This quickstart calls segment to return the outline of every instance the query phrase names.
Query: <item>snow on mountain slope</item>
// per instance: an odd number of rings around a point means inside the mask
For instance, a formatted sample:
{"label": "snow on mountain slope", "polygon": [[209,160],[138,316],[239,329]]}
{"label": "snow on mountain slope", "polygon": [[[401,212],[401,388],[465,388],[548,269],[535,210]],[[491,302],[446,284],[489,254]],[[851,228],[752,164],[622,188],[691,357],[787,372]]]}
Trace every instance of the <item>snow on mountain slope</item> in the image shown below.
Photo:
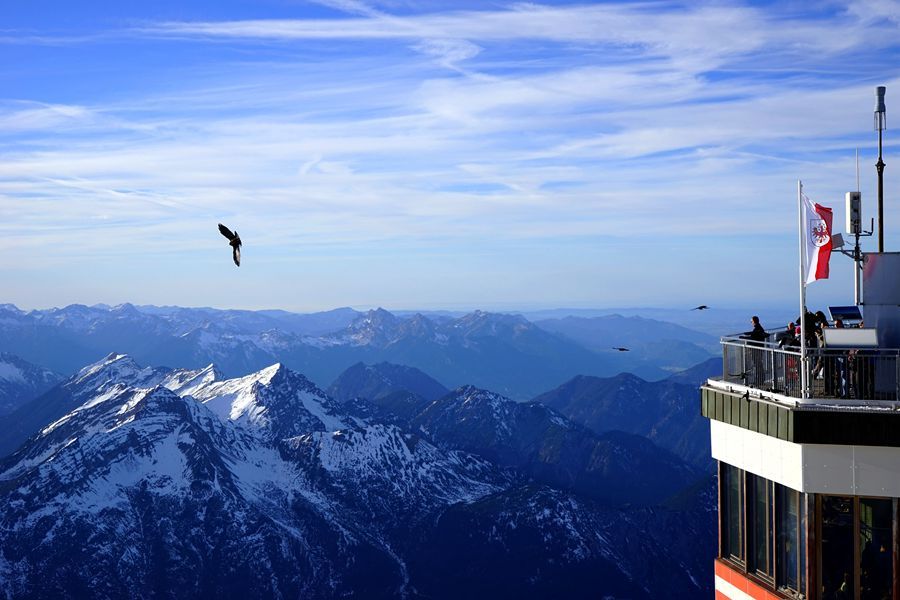
{"label": "snow on mountain slope", "polygon": [[17,356],[7,353],[0,353],[0,415],[8,414],[47,390],[60,380],[62,376],[52,371],[26,361]]}
{"label": "snow on mountain slope", "polygon": [[161,385],[173,391],[179,395],[193,395],[203,388],[214,382],[220,381],[224,378],[222,374],[213,363],[201,369],[192,370],[186,369],[179,369],[174,371],[169,374],[162,380]]}
{"label": "snow on mountain slope", "polygon": [[82,369],[72,378],[63,385],[69,389],[82,390],[78,395],[90,394],[111,384],[148,388],[158,385],[171,369],[148,367],[141,367],[128,355],[116,353],[111,353],[101,360]]}
{"label": "snow on mountain slope", "polygon": [[[389,597],[404,584],[399,565],[379,540],[371,538],[365,527],[341,516],[337,503],[315,488],[300,465],[285,460],[276,447],[265,442],[241,423],[224,419],[190,396],[180,397],[166,387],[134,388],[113,379],[99,378],[103,390],[38,434],[0,465],[0,519],[5,525],[0,534],[0,586],[7,594],[70,597],[80,589],[102,597],[147,596],[157,577],[185,596],[221,595],[198,589],[197,585],[218,586],[218,582],[198,579],[194,569],[205,563],[210,576],[221,575],[224,597],[261,596],[346,595],[350,581],[364,572],[372,597]],[[124,362],[115,366],[125,380],[136,373]],[[83,553],[92,557],[88,564],[73,573]],[[83,376],[95,376],[103,369],[87,369]],[[273,372],[259,377],[271,381]]]}
{"label": "snow on mountain slope", "polygon": [[[652,556],[656,593],[668,583],[708,571],[708,559],[700,561],[703,570],[666,560],[664,536],[615,555],[622,564],[612,561],[610,547],[595,542],[602,509],[555,489],[548,498],[525,485],[523,475],[461,450],[440,446],[396,425],[343,415],[328,396],[302,376],[278,364],[243,378],[222,380],[213,366],[191,371],[143,368],[126,356],[111,355],[56,388],[47,403],[67,409],[0,464],[0,597],[371,598],[454,597],[462,580],[470,590],[500,598],[515,596],[492,587],[497,581],[526,581],[528,597],[557,597],[572,574],[594,573],[591,590],[597,593],[640,592],[636,584],[644,556]],[[470,389],[440,411],[502,430],[518,404]],[[627,527],[602,531],[613,546],[622,534],[646,541],[657,523],[650,512],[615,510]],[[547,408],[523,407],[524,411],[552,415],[539,423],[556,432],[569,431]],[[690,586],[671,596],[686,599],[703,595]],[[682,527],[690,528],[690,519],[680,514]],[[450,420],[429,421],[433,428]]]}
{"label": "snow on mountain slope", "polygon": [[396,526],[420,519],[437,508],[463,502],[470,502],[506,488],[515,478],[492,464],[467,453],[455,451],[445,452],[419,437],[392,425],[371,424],[337,432],[312,432],[287,441],[290,456],[321,476],[333,490],[333,494],[345,499],[369,516],[374,527]]}
{"label": "snow on mountain slope", "polygon": [[303,376],[278,363],[258,372],[245,377],[221,381],[209,380],[205,383],[191,387],[190,393],[221,418],[228,419],[276,439],[291,437],[310,431],[334,431],[347,427],[351,421],[342,415],[328,396]]}

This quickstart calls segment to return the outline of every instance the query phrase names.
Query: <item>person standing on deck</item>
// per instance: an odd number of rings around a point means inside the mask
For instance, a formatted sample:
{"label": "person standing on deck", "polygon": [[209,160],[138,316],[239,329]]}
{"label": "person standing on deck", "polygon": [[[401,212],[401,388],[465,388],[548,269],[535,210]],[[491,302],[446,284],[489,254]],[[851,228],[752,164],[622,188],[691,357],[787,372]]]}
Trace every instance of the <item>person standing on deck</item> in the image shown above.
{"label": "person standing on deck", "polygon": [[768,335],[762,326],[758,316],[755,315],[751,317],[753,329],[741,336],[750,340],[749,346],[758,346],[759,348],[751,347],[747,349],[749,355],[751,368],[748,379],[750,385],[760,388],[765,381],[764,360],[764,351],[761,347],[766,342]]}

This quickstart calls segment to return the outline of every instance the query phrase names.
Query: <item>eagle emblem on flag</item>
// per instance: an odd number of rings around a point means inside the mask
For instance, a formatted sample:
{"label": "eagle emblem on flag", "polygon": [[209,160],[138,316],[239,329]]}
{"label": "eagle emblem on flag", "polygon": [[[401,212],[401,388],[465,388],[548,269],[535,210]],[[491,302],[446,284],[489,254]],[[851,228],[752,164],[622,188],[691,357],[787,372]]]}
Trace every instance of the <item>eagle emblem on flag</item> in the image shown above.
{"label": "eagle emblem on flag", "polygon": [[829,242],[830,236],[826,222],[824,219],[818,218],[820,219],[810,219],[809,226],[810,239],[816,247],[823,247]]}

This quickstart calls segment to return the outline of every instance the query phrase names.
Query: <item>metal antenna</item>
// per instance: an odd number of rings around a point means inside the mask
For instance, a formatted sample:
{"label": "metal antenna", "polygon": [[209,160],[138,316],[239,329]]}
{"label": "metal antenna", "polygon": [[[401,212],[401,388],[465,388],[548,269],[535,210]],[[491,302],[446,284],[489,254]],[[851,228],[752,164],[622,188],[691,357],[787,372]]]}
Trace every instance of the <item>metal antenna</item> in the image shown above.
{"label": "metal antenna", "polygon": [[860,180],[859,157],[859,149],[857,146],[856,151],[856,173],[857,191],[859,194],[860,190]]}
{"label": "metal antenna", "polygon": [[876,165],[878,176],[878,204],[877,208],[878,214],[878,252],[884,252],[883,202],[883,173],[885,165],[882,158],[882,133],[886,126],[886,109],[884,99],[886,90],[886,86],[878,86],[875,91],[876,95],[876,104],[874,114],[874,120],[875,128],[878,132],[878,146],[879,156]]}

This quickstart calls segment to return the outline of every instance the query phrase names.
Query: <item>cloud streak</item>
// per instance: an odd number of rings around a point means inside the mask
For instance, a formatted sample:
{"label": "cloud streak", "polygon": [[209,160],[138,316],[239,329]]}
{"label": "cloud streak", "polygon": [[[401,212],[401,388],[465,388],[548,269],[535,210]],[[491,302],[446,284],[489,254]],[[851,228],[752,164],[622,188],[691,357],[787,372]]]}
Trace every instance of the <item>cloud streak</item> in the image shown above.
{"label": "cloud streak", "polygon": [[[780,235],[780,253],[793,251],[795,179],[805,177],[818,200],[834,199],[853,186],[852,153],[857,146],[870,153],[872,88],[877,82],[895,90],[899,70],[870,59],[896,55],[895,3],[855,4],[814,14],[736,4],[625,3],[547,6],[523,3],[478,10],[439,9],[396,11],[356,1],[323,2],[335,17],[152,22],[91,36],[58,51],[23,35],[16,43],[37,58],[47,52],[72,73],[50,88],[22,75],[16,97],[0,98],[0,254],[0,277],[31,265],[36,269],[85,269],[81,261],[162,257],[142,265],[145,277],[164,281],[174,255],[183,263],[215,261],[220,249],[206,231],[218,220],[239,223],[252,266],[255,251],[270,264],[304,264],[313,258],[335,266],[333,274],[319,273],[313,285],[360,298],[378,289],[377,272],[349,264],[368,255],[389,256],[408,281],[430,281],[429,303],[443,291],[448,303],[478,302],[409,257],[415,255],[494,256],[493,269],[518,270],[536,255],[581,263],[590,253],[573,258],[571,244],[597,244],[599,265],[572,267],[572,272],[596,274],[595,281],[580,275],[561,288],[559,296],[609,298],[604,277],[621,277],[621,268],[601,261],[625,236],[633,240],[679,239],[717,253],[723,235],[752,251],[762,236]],[[136,63],[140,78],[119,70],[115,50],[180,57],[179,61]],[[449,281],[487,277],[488,271],[462,260],[440,265]],[[696,276],[696,286],[713,285],[734,267],[723,258]],[[625,256],[634,272],[649,272],[652,259],[639,250]],[[403,286],[407,307],[427,296],[413,284]],[[32,306],[24,279],[12,279],[22,291],[15,301]],[[519,276],[502,297],[528,294]],[[261,289],[246,305],[274,306]],[[900,210],[888,207],[888,217],[900,223]],[[872,198],[871,181],[863,180],[864,197]],[[296,289],[279,281],[279,294]],[[59,38],[79,39],[77,30]]]}

